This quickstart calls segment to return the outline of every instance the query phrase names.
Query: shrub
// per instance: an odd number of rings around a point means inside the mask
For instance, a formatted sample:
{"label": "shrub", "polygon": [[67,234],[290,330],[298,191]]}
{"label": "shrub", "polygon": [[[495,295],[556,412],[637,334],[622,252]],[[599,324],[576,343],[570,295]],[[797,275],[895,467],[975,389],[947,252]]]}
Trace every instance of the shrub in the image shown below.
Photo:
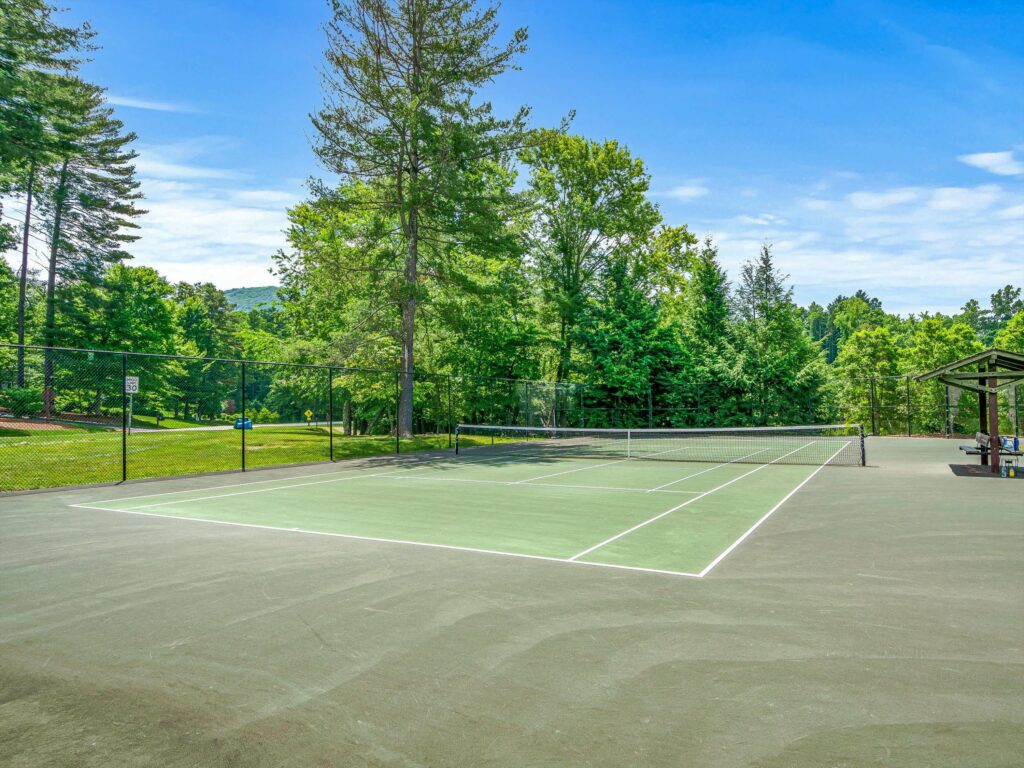
{"label": "shrub", "polygon": [[11,388],[7,389],[0,389],[0,406],[10,412],[13,417],[28,417],[37,416],[41,413],[43,406],[43,400],[41,394],[35,390],[24,388]]}

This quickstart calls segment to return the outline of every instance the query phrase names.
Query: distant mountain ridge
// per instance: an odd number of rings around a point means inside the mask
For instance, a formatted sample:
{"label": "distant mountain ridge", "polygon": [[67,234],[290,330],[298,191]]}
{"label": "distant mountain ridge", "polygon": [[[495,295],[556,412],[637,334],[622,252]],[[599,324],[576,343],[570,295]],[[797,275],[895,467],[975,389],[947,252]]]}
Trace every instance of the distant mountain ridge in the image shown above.
{"label": "distant mountain ridge", "polygon": [[236,288],[223,291],[228,301],[241,311],[248,311],[261,305],[269,306],[277,302],[277,286],[264,286],[262,287]]}

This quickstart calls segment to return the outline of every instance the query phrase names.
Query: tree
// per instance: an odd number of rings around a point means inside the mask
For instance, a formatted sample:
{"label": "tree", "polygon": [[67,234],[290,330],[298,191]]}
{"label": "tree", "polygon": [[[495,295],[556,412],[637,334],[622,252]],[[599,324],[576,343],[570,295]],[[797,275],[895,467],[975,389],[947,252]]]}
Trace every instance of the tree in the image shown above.
{"label": "tree", "polygon": [[[874,327],[857,330],[846,340],[836,361],[836,371],[840,375],[839,386],[843,418],[877,427],[874,416],[877,409],[882,419],[882,430],[891,429],[898,419],[905,425],[905,413],[897,413],[894,409],[895,404],[906,402],[899,398],[899,386],[903,381],[901,375],[901,355],[896,339],[889,329],[884,327]],[[887,405],[876,409],[877,404]],[[886,424],[887,416],[892,425]]]}
{"label": "tree", "polygon": [[328,24],[327,68],[324,74],[326,105],[312,120],[319,134],[316,150],[323,163],[347,182],[364,182],[370,196],[359,204],[395,217],[403,248],[400,284],[402,386],[400,397],[399,432],[411,436],[417,310],[422,273],[444,276],[449,266],[451,251],[465,246],[486,252],[501,243],[503,208],[512,199],[506,190],[494,190],[480,166],[500,162],[523,141],[527,109],[506,120],[493,116],[490,103],[475,100],[477,90],[511,67],[525,48],[526,30],[516,30],[507,44],[495,45],[497,7],[478,7],[470,0],[333,0],[333,18]]}
{"label": "tree", "polygon": [[128,230],[138,229],[134,219],[144,213],[134,203],[141,198],[132,162],[138,155],[125,147],[137,137],[123,131],[123,125],[105,104],[102,89],[74,79],[68,93],[69,115],[83,115],[82,123],[66,124],[54,150],[56,164],[41,173],[46,195],[44,209],[49,236],[44,344],[53,345],[56,333],[55,290],[58,279],[70,280],[101,275],[108,265],[130,257],[123,248],[138,238]]}
{"label": "tree", "polygon": [[685,356],[670,328],[661,322],[658,305],[645,290],[644,282],[624,257],[616,257],[608,264],[596,296],[586,302],[574,332],[580,347],[586,352],[585,377],[591,397],[596,396],[613,408],[616,419],[607,421],[607,426],[646,427],[651,416],[650,409],[655,396],[666,406],[679,405],[675,398],[685,365]]}
{"label": "tree", "polygon": [[[951,323],[939,317],[924,316],[918,324],[906,353],[905,366],[909,373],[924,373],[984,349],[973,328],[962,322]],[[915,388],[913,396],[915,413],[918,421],[926,431],[941,432],[955,425],[955,417],[960,416],[960,422],[977,423],[976,414],[977,402],[974,397],[962,398],[964,390],[946,387],[938,382],[927,382],[922,386]]]}
{"label": "tree", "polygon": [[[80,62],[77,56],[90,49],[93,33],[87,24],[77,27],[62,26],[53,19],[55,9],[43,0],[0,0],[0,194],[23,195],[25,208],[22,231],[22,259],[20,273],[17,324],[17,342],[24,345],[27,307],[29,244],[32,232],[33,208],[39,169],[53,159],[51,153],[54,137],[67,110],[64,96],[68,79]],[[0,252],[12,245],[14,234],[12,226],[2,225],[0,229]],[[24,351],[19,348],[17,382],[22,388],[25,382]]]}
{"label": "tree", "polygon": [[824,362],[818,347],[805,332],[790,289],[784,284],[787,277],[776,270],[769,246],[765,244],[758,259],[744,264],[732,307],[736,317],[737,377],[752,404],[752,417],[762,424],[775,423],[789,424],[813,420],[817,413],[824,376]]}
{"label": "tree", "polygon": [[691,259],[691,271],[680,318],[681,344],[693,361],[694,373],[690,398],[697,411],[696,423],[700,425],[716,423],[722,425],[730,423],[736,415],[735,392],[735,363],[737,355],[730,316],[730,289],[728,277],[718,260],[718,251],[711,239],[707,238]]}
{"label": "tree", "polygon": [[1024,354],[1024,309],[1020,309],[1011,317],[995,336],[994,343],[995,346],[1008,351]]}
{"label": "tree", "polygon": [[984,309],[976,299],[971,299],[965,304],[956,320],[972,327],[983,344],[991,345],[996,335],[1014,314],[1024,309],[1024,300],[1021,299],[1022,289],[1007,285],[990,295],[990,308]]}
{"label": "tree", "polygon": [[[238,332],[242,326],[240,315],[233,310],[224,293],[209,283],[178,283],[174,289],[174,301],[176,305],[177,346],[180,354],[200,358],[237,358],[239,350]],[[182,361],[180,368],[172,378],[177,397],[173,404],[175,417],[181,410],[184,419],[216,416],[220,412],[223,402],[229,398],[240,399],[238,367],[220,360],[198,359]]]}
{"label": "tree", "polygon": [[54,18],[56,9],[44,0],[0,0],[0,177],[33,156],[44,141],[48,116],[44,89],[39,87],[47,75],[56,73],[71,74],[81,62],[77,55],[89,50],[93,33],[87,23],[77,27],[62,26]]}
{"label": "tree", "polygon": [[14,333],[17,308],[17,298],[18,292],[17,279],[5,260],[0,256],[0,341],[7,342],[14,341],[15,337]]}
{"label": "tree", "polygon": [[600,143],[554,131],[541,131],[534,145],[522,152],[522,158],[530,167],[530,191],[535,203],[535,217],[531,234],[532,256],[545,299],[554,309],[558,324],[559,354],[556,379],[561,381],[569,378],[575,328],[587,299],[594,294],[614,259],[651,241],[654,229],[661,219],[658,209],[646,199],[650,178],[641,161],[632,157],[626,148],[613,141]]}
{"label": "tree", "polygon": [[396,216],[372,206],[373,194],[365,184],[347,184],[330,195],[306,202],[290,210],[289,251],[275,255],[275,271],[282,283],[278,293],[284,318],[291,335],[321,344],[326,361],[339,365],[351,364],[392,369],[399,354],[401,341],[401,302],[404,290],[401,280],[405,251]]}

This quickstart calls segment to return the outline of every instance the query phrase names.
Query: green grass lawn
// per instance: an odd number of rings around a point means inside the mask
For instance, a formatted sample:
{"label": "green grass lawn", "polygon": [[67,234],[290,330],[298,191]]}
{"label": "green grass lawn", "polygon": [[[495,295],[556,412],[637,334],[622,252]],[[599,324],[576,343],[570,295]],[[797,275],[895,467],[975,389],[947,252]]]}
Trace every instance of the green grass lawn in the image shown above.
{"label": "green grass lawn", "polygon": [[158,422],[155,416],[133,414],[132,421],[132,427],[152,429],[183,429],[212,426],[227,426],[233,424],[233,420],[205,420],[200,422],[164,417]]}
{"label": "green grass lawn", "polygon": [[[121,431],[92,428],[52,431],[13,429],[0,430],[0,491],[8,491],[121,480]],[[239,469],[241,465],[241,432],[237,430],[206,431],[170,429],[166,431],[130,434],[127,439],[128,478],[135,479]],[[329,435],[326,427],[263,427],[246,432],[246,463],[249,468],[329,460]],[[394,453],[396,440],[388,436],[344,437],[337,428],[334,435],[334,456],[336,460]],[[448,447],[448,435],[427,435],[401,441],[401,451],[407,452]]]}

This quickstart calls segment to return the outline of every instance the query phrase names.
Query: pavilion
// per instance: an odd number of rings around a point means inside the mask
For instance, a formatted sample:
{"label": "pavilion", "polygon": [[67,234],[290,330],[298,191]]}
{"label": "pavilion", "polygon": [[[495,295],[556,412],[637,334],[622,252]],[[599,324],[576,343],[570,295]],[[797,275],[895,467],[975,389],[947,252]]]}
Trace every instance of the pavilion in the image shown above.
{"label": "pavilion", "polygon": [[[936,379],[945,384],[978,393],[979,403],[979,432],[987,433],[990,438],[991,471],[998,474],[1000,465],[999,441],[998,394],[1000,390],[1007,389],[1024,382],[1024,355],[996,348],[991,348],[945,365],[914,377],[918,381]],[[982,452],[981,464],[989,464],[989,458]]]}

